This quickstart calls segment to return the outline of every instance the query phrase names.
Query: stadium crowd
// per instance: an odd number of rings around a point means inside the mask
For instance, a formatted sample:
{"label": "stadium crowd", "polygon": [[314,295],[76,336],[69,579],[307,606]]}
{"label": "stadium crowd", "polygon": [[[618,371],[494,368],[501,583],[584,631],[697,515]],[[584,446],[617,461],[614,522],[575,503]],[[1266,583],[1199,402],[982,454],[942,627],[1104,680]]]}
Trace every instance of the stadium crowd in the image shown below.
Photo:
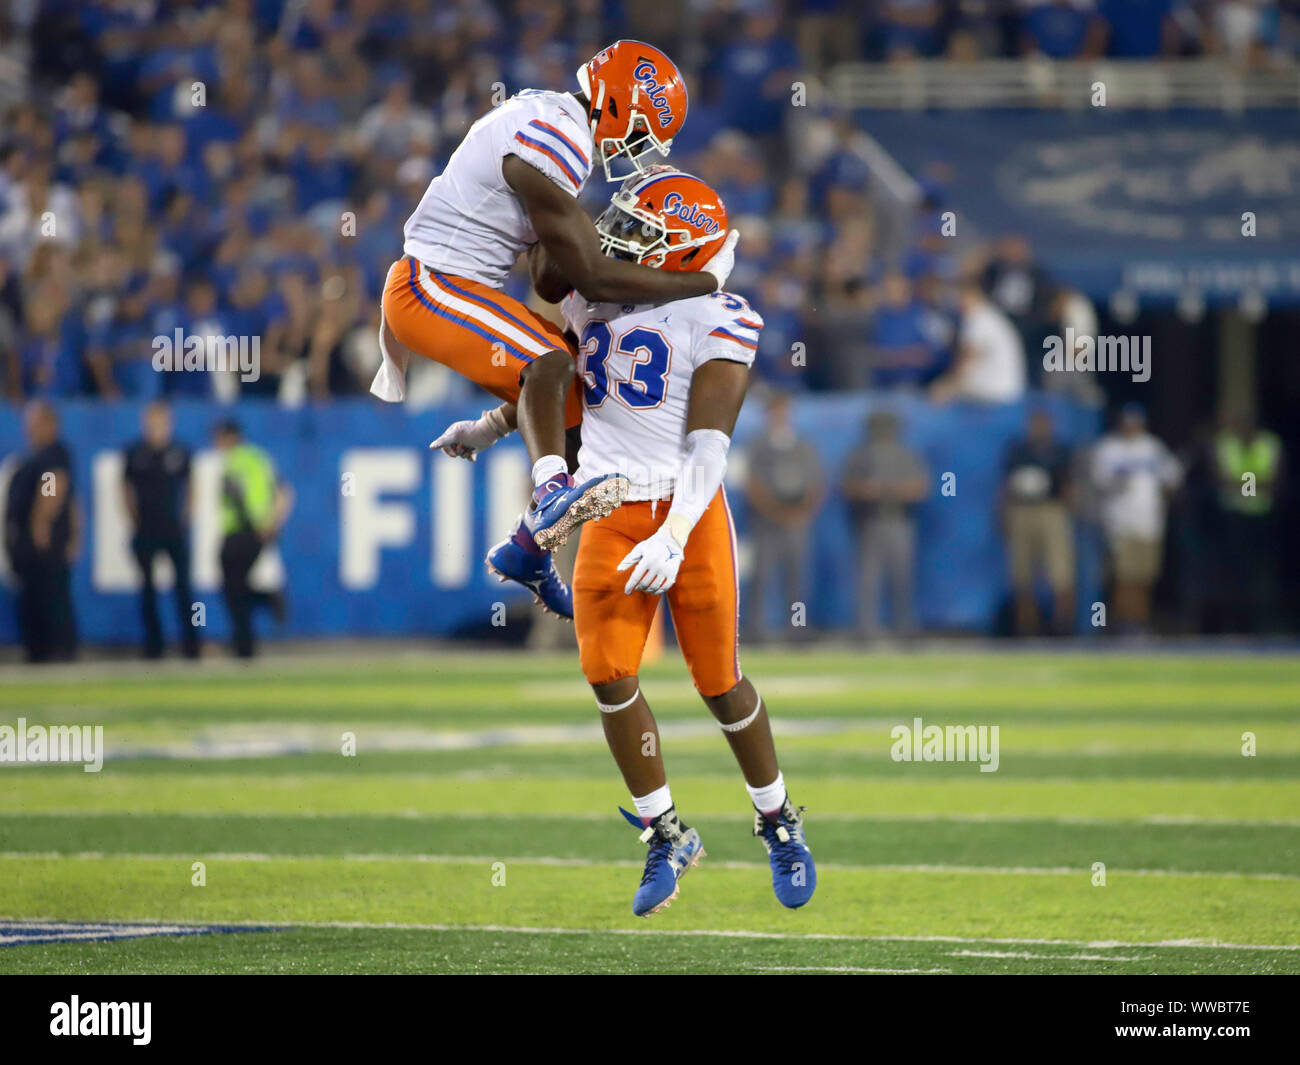
{"label": "stadium crowd", "polygon": [[[950,370],[956,328],[972,317],[985,334],[1000,332],[994,315],[955,285],[959,274],[980,271],[997,292],[1023,335],[1066,323],[1086,331],[1087,302],[1036,274],[1027,242],[1013,236],[954,258],[935,221],[955,176],[939,168],[923,177],[924,200],[912,224],[881,216],[854,123],[818,101],[817,78],[836,59],[922,55],[1109,54],[1126,57],[1223,52],[1267,61],[1294,50],[1294,4],[1096,1],[1028,2],[897,0],[866,5],[837,0],[782,5],[773,0],[707,0],[642,7],[597,0],[404,0],[221,0],[169,3],[164,0],[18,0],[0,18],[0,52],[10,94],[0,138],[0,368],[7,397],[275,394],[285,401],[363,391],[377,360],[375,330],[380,285],[399,248],[402,221],[478,113],[523,86],[568,87],[578,64],[609,40],[626,35],[656,40],[681,62],[693,91],[691,113],[672,160],[718,187],[745,239],[733,287],[754,297],[767,321],[758,372],[782,389],[925,386]],[[153,373],[151,338],[187,334],[260,338],[258,380]],[[429,366],[416,400],[449,399],[462,384]],[[789,352],[800,341],[827,356],[796,365]],[[790,107],[792,85],[809,82],[807,107]],[[593,181],[585,194],[594,209],[609,190]]]}

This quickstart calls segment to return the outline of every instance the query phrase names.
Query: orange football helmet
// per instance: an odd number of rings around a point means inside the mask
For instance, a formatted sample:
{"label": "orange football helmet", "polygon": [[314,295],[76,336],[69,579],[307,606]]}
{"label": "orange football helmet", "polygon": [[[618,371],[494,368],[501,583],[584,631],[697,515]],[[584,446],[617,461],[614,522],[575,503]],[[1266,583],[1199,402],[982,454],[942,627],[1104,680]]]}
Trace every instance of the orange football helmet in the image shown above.
{"label": "orange football helmet", "polygon": [[647,168],[641,158],[653,151],[666,158],[672,141],[684,122],[688,107],[687,89],[677,66],[661,51],[640,41],[620,40],[601,51],[577,71],[577,80],[588,101],[588,112],[592,134],[607,180],[620,181],[624,176],[611,173],[611,163],[618,158],[627,159],[638,174]]}
{"label": "orange football helmet", "polygon": [[725,206],[716,192],[701,180],[667,165],[656,165],[627,178],[613,196],[610,204],[596,222],[603,254],[662,269],[677,271],[698,271],[714,256],[728,232],[728,218]]}

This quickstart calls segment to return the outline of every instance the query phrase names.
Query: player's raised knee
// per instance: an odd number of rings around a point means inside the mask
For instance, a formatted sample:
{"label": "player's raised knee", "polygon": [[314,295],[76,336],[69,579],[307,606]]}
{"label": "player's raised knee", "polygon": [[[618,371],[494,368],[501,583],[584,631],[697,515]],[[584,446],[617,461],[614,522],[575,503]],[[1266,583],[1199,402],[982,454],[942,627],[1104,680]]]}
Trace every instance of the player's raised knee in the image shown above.
{"label": "player's raised knee", "polygon": [[604,713],[613,713],[631,706],[636,700],[639,694],[639,677],[635,674],[600,684],[591,684],[600,710]]}
{"label": "player's raised knee", "polygon": [[540,387],[568,389],[572,383],[574,368],[573,356],[569,352],[556,349],[535,358],[525,366],[520,375],[521,382],[532,387]]}

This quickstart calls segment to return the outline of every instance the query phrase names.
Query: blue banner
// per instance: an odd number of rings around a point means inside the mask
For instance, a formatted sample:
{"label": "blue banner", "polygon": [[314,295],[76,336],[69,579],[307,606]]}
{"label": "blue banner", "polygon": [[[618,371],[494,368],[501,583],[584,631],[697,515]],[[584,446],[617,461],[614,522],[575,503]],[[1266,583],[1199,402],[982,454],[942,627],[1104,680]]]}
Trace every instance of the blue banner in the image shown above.
{"label": "blue banner", "polygon": [[1250,111],[1235,115],[1205,111],[1144,112],[1087,106],[1077,112],[959,111],[936,113],[862,112],[863,127],[915,177],[951,173],[939,210],[955,212],[958,236],[985,237],[1014,233],[1028,237],[1040,262],[1057,278],[1072,283],[1100,301],[1123,289],[1142,299],[1169,301],[1189,292],[1215,303],[1253,294],[1273,303],[1300,303],[1300,115],[1288,110]]}
{"label": "blue banner", "polygon": [[[253,582],[286,588],[291,614],[277,634],[292,637],[406,635],[444,636],[488,628],[495,603],[524,601],[525,592],[496,582],[481,565],[488,547],[507,532],[526,495],[529,462],[516,437],[497,445],[472,464],[429,451],[426,443],[451,421],[479,414],[479,403],[417,411],[358,399],[290,410],[251,400],[234,409],[210,403],[177,403],[176,436],[194,451],[195,515],[191,532],[195,599],[204,604],[207,638],[224,638],[229,627],[219,588],[218,460],[209,440],[213,424],[235,413],[248,440],[266,449],[298,498],[276,549],[263,552]],[[846,629],[855,623],[858,547],[838,486],[844,461],[861,438],[868,413],[882,404],[900,413],[906,441],[923,453],[934,482],[931,496],[917,508],[919,539],[917,606],[923,628],[989,632],[1007,593],[1006,566],[996,516],[1003,452],[1023,431],[1026,407],[932,406],[923,400],[854,396],[803,397],[794,401],[794,424],[820,454],[830,493],[811,530],[811,574],[806,596],[811,629]],[[82,642],[130,645],[141,638],[136,572],[121,495],[122,450],[139,437],[139,405],[77,401],[60,405],[63,438],[73,453],[77,501],[86,522],[82,549],[74,568],[73,592]],[[727,482],[744,556],[748,513],[743,492],[746,443],[763,429],[762,409],[751,403],[738,425]],[[1053,396],[1045,399],[1066,442],[1085,444],[1098,432],[1098,413]],[[0,415],[0,481],[6,482],[23,450],[20,412],[7,406]],[[12,574],[0,592],[0,642],[17,641]],[[1096,552],[1085,551],[1081,560],[1080,607],[1097,597]],[[766,610],[789,624],[788,605],[769,602]],[[939,492],[943,475],[952,474],[953,495]]]}

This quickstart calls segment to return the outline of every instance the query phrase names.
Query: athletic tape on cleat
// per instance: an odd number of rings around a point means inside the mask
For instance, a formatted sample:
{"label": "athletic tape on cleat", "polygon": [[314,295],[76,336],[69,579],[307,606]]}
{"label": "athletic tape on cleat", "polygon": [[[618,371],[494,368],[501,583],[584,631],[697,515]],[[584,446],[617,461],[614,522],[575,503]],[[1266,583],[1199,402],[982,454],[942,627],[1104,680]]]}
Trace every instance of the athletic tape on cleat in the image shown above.
{"label": "athletic tape on cleat", "polygon": [[634,693],[634,695],[627,700],[619,704],[606,704],[602,703],[597,700],[598,707],[602,713],[614,713],[626,708],[632,704],[639,697],[639,686]]}
{"label": "athletic tape on cleat", "polygon": [[732,723],[719,723],[720,728],[725,732],[730,733],[737,732],[745,728],[755,720],[762,708],[761,696],[759,696],[754,711],[748,716],[740,721]]}

